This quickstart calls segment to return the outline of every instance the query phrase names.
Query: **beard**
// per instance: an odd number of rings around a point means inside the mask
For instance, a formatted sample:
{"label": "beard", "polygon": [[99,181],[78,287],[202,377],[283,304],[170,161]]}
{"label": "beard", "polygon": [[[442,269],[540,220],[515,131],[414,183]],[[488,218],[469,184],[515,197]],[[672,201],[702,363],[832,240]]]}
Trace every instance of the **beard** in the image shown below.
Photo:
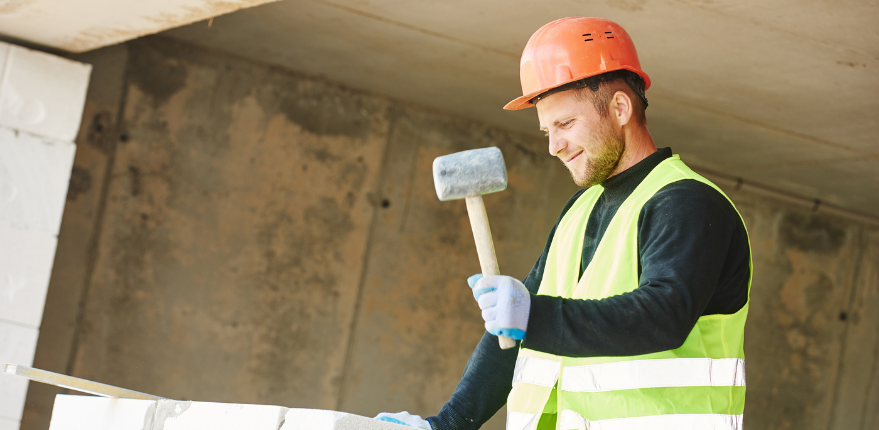
{"label": "beard", "polygon": [[601,149],[592,157],[587,159],[583,170],[578,172],[569,167],[573,181],[580,187],[589,187],[603,183],[616,169],[622,157],[625,147],[625,138],[623,134],[614,129],[609,120],[601,121],[602,127],[593,134],[590,145]]}

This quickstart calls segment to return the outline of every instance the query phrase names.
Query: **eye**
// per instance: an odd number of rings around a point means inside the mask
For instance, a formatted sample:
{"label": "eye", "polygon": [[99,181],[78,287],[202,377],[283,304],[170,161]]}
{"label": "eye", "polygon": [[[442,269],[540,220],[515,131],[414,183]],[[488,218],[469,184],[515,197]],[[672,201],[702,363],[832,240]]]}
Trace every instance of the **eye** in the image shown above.
{"label": "eye", "polygon": [[574,119],[570,119],[570,120],[564,122],[559,125],[562,128],[567,128],[571,126],[574,121]]}

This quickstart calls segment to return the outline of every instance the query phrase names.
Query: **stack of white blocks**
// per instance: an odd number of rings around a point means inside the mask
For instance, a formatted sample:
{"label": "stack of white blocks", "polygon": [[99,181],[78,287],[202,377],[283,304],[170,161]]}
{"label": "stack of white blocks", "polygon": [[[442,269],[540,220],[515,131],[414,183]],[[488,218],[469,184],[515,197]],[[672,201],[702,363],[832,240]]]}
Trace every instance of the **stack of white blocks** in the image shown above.
{"label": "stack of white blocks", "polygon": [[167,400],[152,401],[148,400],[102,398],[85,396],[57,395],[49,430],[289,430],[415,430],[409,427],[336,411],[286,408],[278,406],[234,404]]}
{"label": "stack of white blocks", "polygon": [[[80,125],[91,66],[44,53],[0,42],[0,363],[12,363],[31,366],[34,355],[75,151],[74,140]],[[27,391],[27,380],[9,375],[0,375],[0,430],[18,430]]]}

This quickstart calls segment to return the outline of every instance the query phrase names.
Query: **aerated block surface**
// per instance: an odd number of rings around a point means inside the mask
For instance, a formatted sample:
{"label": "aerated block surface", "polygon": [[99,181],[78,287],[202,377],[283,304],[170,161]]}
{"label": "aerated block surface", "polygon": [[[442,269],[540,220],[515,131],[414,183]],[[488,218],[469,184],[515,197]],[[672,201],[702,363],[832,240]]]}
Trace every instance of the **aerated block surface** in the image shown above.
{"label": "aerated block surface", "polygon": [[412,428],[341,412],[307,409],[295,409],[276,406],[165,400],[156,401],[128,399],[115,399],[85,396],[57,395],[50,426],[50,430],[217,430],[404,430]]}
{"label": "aerated block surface", "polygon": [[58,236],[75,150],[74,143],[53,140],[18,131],[0,126],[0,223],[25,230],[34,230]]}
{"label": "aerated block surface", "polygon": [[[0,321],[0,363],[11,363],[29,366],[32,364],[38,336],[38,329],[25,327],[15,324]],[[0,374],[0,416],[8,420],[20,421],[27,393],[28,380],[11,375]]]}
{"label": "aerated block surface", "polygon": [[57,242],[56,236],[44,232],[21,230],[0,224],[0,263],[0,321],[7,321],[36,328],[40,325]]}
{"label": "aerated block surface", "polygon": [[91,69],[90,65],[69,60],[53,55],[0,42],[0,105],[0,125],[63,141],[73,141],[79,128]]}

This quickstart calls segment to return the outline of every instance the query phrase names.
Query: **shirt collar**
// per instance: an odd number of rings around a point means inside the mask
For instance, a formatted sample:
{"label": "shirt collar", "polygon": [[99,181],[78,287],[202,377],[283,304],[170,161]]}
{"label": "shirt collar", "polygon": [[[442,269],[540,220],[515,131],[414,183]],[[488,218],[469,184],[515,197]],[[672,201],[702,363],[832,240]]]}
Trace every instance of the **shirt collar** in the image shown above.
{"label": "shirt collar", "polygon": [[606,180],[601,184],[605,189],[604,193],[616,194],[621,193],[627,195],[631,193],[646,177],[656,166],[666,159],[673,155],[671,148],[667,147],[658,150],[624,171]]}

